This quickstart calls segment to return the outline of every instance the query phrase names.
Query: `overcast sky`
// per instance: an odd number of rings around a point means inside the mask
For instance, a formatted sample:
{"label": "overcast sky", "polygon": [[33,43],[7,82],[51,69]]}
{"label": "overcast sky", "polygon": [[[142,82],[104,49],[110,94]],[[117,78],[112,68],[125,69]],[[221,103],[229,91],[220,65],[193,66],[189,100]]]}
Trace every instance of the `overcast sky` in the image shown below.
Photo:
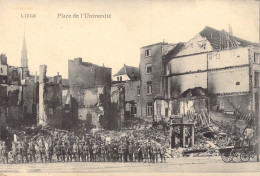
{"label": "overcast sky", "polygon": [[[259,36],[259,2],[252,0],[235,1],[207,0],[195,0],[169,1],[165,0],[139,1],[105,1],[97,0],[93,1],[73,0],[60,2],[51,0],[18,1],[14,0],[10,2],[0,0],[0,53],[6,53],[9,65],[20,66],[21,51],[24,31],[26,35],[26,40],[30,70],[34,72],[39,70],[39,65],[44,64],[48,66],[47,71],[47,75],[53,76],[58,72],[67,78],[68,60],[77,57],[82,57],[84,61],[106,66],[111,67],[113,74],[119,70],[124,64],[138,67],[140,58],[140,47],[154,43],[165,41],[171,43],[184,42],[195,36],[198,33],[207,25],[215,28],[228,30],[228,24],[230,24],[233,30],[233,34],[239,37],[254,42],[258,42]],[[111,14],[111,18],[107,19],[88,19],[58,18],[58,13],[68,14],[69,15],[85,13],[96,14]],[[28,14],[36,14],[36,18],[21,18],[21,14]]]}

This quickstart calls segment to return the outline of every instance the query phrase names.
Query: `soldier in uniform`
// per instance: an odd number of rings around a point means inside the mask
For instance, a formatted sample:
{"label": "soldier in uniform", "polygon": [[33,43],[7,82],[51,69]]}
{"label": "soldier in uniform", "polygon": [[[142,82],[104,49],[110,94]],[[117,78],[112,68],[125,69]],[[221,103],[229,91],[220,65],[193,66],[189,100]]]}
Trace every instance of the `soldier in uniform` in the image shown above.
{"label": "soldier in uniform", "polygon": [[94,160],[94,154],[93,150],[94,148],[92,142],[90,142],[89,146],[89,150],[90,162],[93,162]]}
{"label": "soldier in uniform", "polygon": [[65,142],[63,142],[61,146],[61,151],[62,161],[65,162],[65,159],[67,147],[65,144]]}
{"label": "soldier in uniform", "polygon": [[48,157],[49,162],[51,163],[52,161],[53,149],[53,145],[51,140],[48,145],[48,150],[46,154]]}
{"label": "soldier in uniform", "polygon": [[88,156],[89,150],[89,146],[88,148],[87,142],[85,142],[83,148],[83,161],[85,161],[85,162],[89,160]]}
{"label": "soldier in uniform", "polygon": [[101,161],[106,162],[107,160],[107,146],[104,144],[102,144],[101,147]]}
{"label": "soldier in uniform", "polygon": [[123,156],[124,162],[127,162],[128,148],[127,142],[124,142],[123,145]]}
{"label": "soldier in uniform", "polygon": [[77,157],[78,147],[75,142],[72,147],[72,151],[74,160],[76,162],[77,161]]}
{"label": "soldier in uniform", "polygon": [[29,144],[29,145],[28,149],[30,158],[30,162],[36,162],[35,153],[35,147],[33,142],[32,140]]}
{"label": "soldier in uniform", "polygon": [[[153,143],[151,147],[152,158],[152,162],[155,163],[156,162],[157,154],[157,148],[155,143]],[[157,160],[158,160],[158,159],[157,158]]]}
{"label": "soldier in uniform", "polygon": [[145,141],[141,148],[143,159],[144,164],[148,158],[148,153],[147,144]]}
{"label": "soldier in uniform", "polygon": [[137,162],[137,161],[140,162],[139,156],[140,146],[139,148],[139,143],[138,142],[134,144],[134,161]]}
{"label": "soldier in uniform", "polygon": [[96,142],[93,146],[93,152],[94,158],[94,162],[97,162],[98,160],[98,154],[99,148]]}
{"label": "soldier in uniform", "polygon": [[28,161],[28,155],[27,150],[28,152],[28,146],[27,142],[22,142],[22,162],[24,162],[24,157],[25,159],[26,164]]}
{"label": "soldier in uniform", "polygon": [[43,140],[41,140],[39,145],[39,149],[41,162],[43,162],[43,157],[45,157],[45,148]]}
{"label": "soldier in uniform", "polygon": [[72,153],[73,149],[71,144],[69,141],[67,149],[67,163],[68,161],[72,162],[72,158],[73,152]]}
{"label": "soldier in uniform", "polygon": [[2,147],[2,141],[0,141],[0,160],[1,162],[3,158]]}
{"label": "soldier in uniform", "polygon": [[152,162],[152,155],[151,146],[151,142],[149,141],[147,146],[148,158],[148,162]]}
{"label": "soldier in uniform", "polygon": [[106,151],[107,151],[106,155],[107,161],[111,162],[112,160],[112,148],[111,143],[107,143],[106,146]]}
{"label": "soldier in uniform", "polygon": [[112,151],[113,155],[113,161],[117,162],[118,160],[119,162],[119,155],[118,151],[119,145],[116,143],[114,143],[113,148],[113,153]]}
{"label": "soldier in uniform", "polygon": [[129,157],[130,162],[133,162],[133,157],[135,149],[132,141],[130,141],[130,143],[128,147],[128,151]]}
{"label": "soldier in uniform", "polygon": [[160,153],[161,163],[165,162],[166,164],[166,156],[165,158],[166,148],[163,146],[161,146],[160,149]]}
{"label": "soldier in uniform", "polygon": [[8,152],[6,144],[5,146],[5,141],[3,141],[2,144],[2,150],[3,158],[2,159],[3,163],[7,163],[8,165]]}
{"label": "soldier in uniform", "polygon": [[57,159],[58,163],[60,161],[61,151],[61,146],[59,142],[57,142],[55,147]]}
{"label": "soldier in uniform", "polygon": [[83,161],[83,146],[81,141],[79,144],[78,154],[79,158],[79,162],[80,160]]}
{"label": "soldier in uniform", "polygon": [[118,148],[119,162],[123,162],[123,153],[124,155],[123,146],[123,141],[121,141],[121,143],[118,147]]}
{"label": "soldier in uniform", "polygon": [[17,152],[17,147],[15,142],[12,142],[12,154],[13,162],[16,163],[17,161],[17,154],[18,150]]}
{"label": "soldier in uniform", "polygon": [[156,156],[155,157],[156,163],[158,163],[158,159],[160,155],[160,148],[157,144],[156,147]]}

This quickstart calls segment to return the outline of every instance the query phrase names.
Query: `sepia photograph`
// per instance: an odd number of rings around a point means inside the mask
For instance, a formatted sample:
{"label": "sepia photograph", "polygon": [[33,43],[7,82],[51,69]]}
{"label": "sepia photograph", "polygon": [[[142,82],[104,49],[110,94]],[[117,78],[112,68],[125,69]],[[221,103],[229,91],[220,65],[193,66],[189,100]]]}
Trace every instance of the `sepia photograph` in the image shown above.
{"label": "sepia photograph", "polygon": [[259,153],[260,149],[260,34],[260,0],[120,0],[16,0],[10,1],[0,0],[0,170],[0,176],[11,175],[123,175],[142,174],[151,176],[164,174],[187,175],[260,175]]}

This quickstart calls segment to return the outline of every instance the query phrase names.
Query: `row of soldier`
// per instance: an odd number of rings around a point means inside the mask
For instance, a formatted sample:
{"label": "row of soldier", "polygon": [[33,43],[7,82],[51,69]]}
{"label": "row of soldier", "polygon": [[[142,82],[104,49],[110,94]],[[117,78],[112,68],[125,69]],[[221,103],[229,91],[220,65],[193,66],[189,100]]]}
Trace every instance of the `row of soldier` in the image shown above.
{"label": "row of soldier", "polygon": [[42,136],[39,141],[30,140],[29,142],[23,141],[12,142],[12,147],[10,151],[8,151],[4,141],[0,143],[0,155],[2,163],[14,163],[51,162],[109,162],[149,162],[154,163],[159,162],[166,162],[166,156],[165,158],[166,148],[162,147],[153,142],[148,141],[141,141],[131,140],[111,141],[111,142],[86,139],[74,141],[66,140],[57,140],[59,141],[44,139]]}

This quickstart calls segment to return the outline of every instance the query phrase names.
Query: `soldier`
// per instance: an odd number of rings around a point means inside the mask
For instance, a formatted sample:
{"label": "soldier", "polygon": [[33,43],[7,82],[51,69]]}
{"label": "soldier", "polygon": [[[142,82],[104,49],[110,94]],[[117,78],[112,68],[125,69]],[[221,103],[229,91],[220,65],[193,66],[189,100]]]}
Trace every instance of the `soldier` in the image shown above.
{"label": "soldier", "polygon": [[[157,148],[155,143],[153,143],[153,145],[151,147],[152,158],[152,162],[155,163],[156,162],[157,154]],[[158,160],[158,159],[157,158],[157,160]]]}
{"label": "soldier", "polygon": [[166,148],[163,146],[161,146],[160,149],[160,153],[161,163],[163,163],[163,160],[166,164],[165,152],[166,154]]}
{"label": "soldier", "polygon": [[8,165],[8,152],[6,144],[5,146],[5,141],[3,141],[2,144],[2,150],[3,158],[2,159],[3,163],[7,163]]}
{"label": "soldier", "polygon": [[12,142],[12,154],[13,162],[16,163],[17,161],[17,154],[18,150],[17,152],[17,147],[15,142]]}
{"label": "soldier", "polygon": [[160,148],[157,144],[156,147],[156,153],[155,158],[157,164],[158,162],[158,158],[160,155]]}
{"label": "soldier", "polygon": [[152,155],[151,146],[151,142],[149,141],[147,146],[148,158],[148,162],[152,162]]}
{"label": "soldier", "polygon": [[65,142],[63,142],[61,146],[61,151],[62,161],[65,162],[65,159],[67,147],[65,144]]}
{"label": "soldier", "polygon": [[48,149],[46,154],[48,157],[49,162],[51,163],[52,161],[53,149],[53,145],[51,140],[48,145]]}
{"label": "soldier", "polygon": [[28,146],[27,142],[22,142],[22,162],[24,162],[24,157],[25,159],[26,164],[28,161],[28,155],[27,150],[28,152]]}
{"label": "soldier", "polygon": [[[16,143],[18,144],[16,144],[17,146],[17,150],[16,148],[17,152],[17,162],[21,160],[19,159],[22,159],[22,154],[23,156],[22,151],[22,142],[20,141]],[[23,159],[22,162],[23,164]]]}
{"label": "soldier", "polygon": [[102,143],[100,149],[101,157],[101,161],[105,162],[106,160],[106,146],[103,144]]}
{"label": "soldier", "polygon": [[134,144],[134,161],[137,162],[137,161],[140,162],[139,152],[140,150],[139,143],[138,142]]}
{"label": "soldier", "polygon": [[92,142],[91,142],[89,146],[89,150],[90,162],[93,162],[94,160],[94,154],[93,150],[94,148]]}
{"label": "soldier", "polygon": [[72,146],[69,141],[67,149],[67,163],[68,161],[72,162],[72,158],[73,152],[72,153],[73,149]]}
{"label": "soldier", "polygon": [[119,162],[123,162],[124,148],[123,141],[121,141],[121,143],[118,148],[119,160]]}
{"label": "soldier", "polygon": [[145,141],[141,148],[143,159],[144,164],[148,158],[148,155],[147,144]]}
{"label": "soldier", "polygon": [[133,162],[133,157],[135,149],[132,141],[130,141],[130,143],[128,147],[128,151],[129,157],[130,162]]}
{"label": "soldier", "polygon": [[87,142],[85,142],[83,148],[83,161],[85,161],[85,162],[89,160],[88,156],[89,150],[89,146],[88,148]]}
{"label": "soldier", "polygon": [[77,161],[77,157],[78,147],[75,142],[72,147],[72,151],[74,160],[76,162]]}
{"label": "soldier", "polygon": [[97,162],[98,160],[98,156],[99,148],[97,144],[95,143],[93,146],[93,152],[94,158],[94,162]]}
{"label": "soldier", "polygon": [[61,146],[59,142],[57,142],[55,147],[57,159],[58,163],[60,161],[61,151]]}
{"label": "soldier", "polygon": [[2,141],[0,141],[0,160],[1,162],[3,158],[2,147]]}
{"label": "soldier", "polygon": [[123,144],[123,156],[124,162],[127,162],[128,148],[127,142],[126,142],[124,143]]}
{"label": "soldier", "polygon": [[106,158],[107,156],[107,161],[111,162],[112,160],[112,148],[111,143],[108,143],[106,146],[106,152],[107,150]]}
{"label": "soldier", "polygon": [[80,148],[78,150],[79,162],[80,160],[83,161],[83,146],[81,142],[80,142],[78,147]]}
{"label": "soldier", "polygon": [[32,140],[29,144],[29,145],[28,149],[30,158],[30,162],[34,162],[32,161],[36,162],[35,153],[35,147],[33,143],[33,142]]}
{"label": "soldier", "polygon": [[41,162],[43,162],[43,156],[45,159],[45,147],[43,139],[41,139],[39,145],[39,149]]}

